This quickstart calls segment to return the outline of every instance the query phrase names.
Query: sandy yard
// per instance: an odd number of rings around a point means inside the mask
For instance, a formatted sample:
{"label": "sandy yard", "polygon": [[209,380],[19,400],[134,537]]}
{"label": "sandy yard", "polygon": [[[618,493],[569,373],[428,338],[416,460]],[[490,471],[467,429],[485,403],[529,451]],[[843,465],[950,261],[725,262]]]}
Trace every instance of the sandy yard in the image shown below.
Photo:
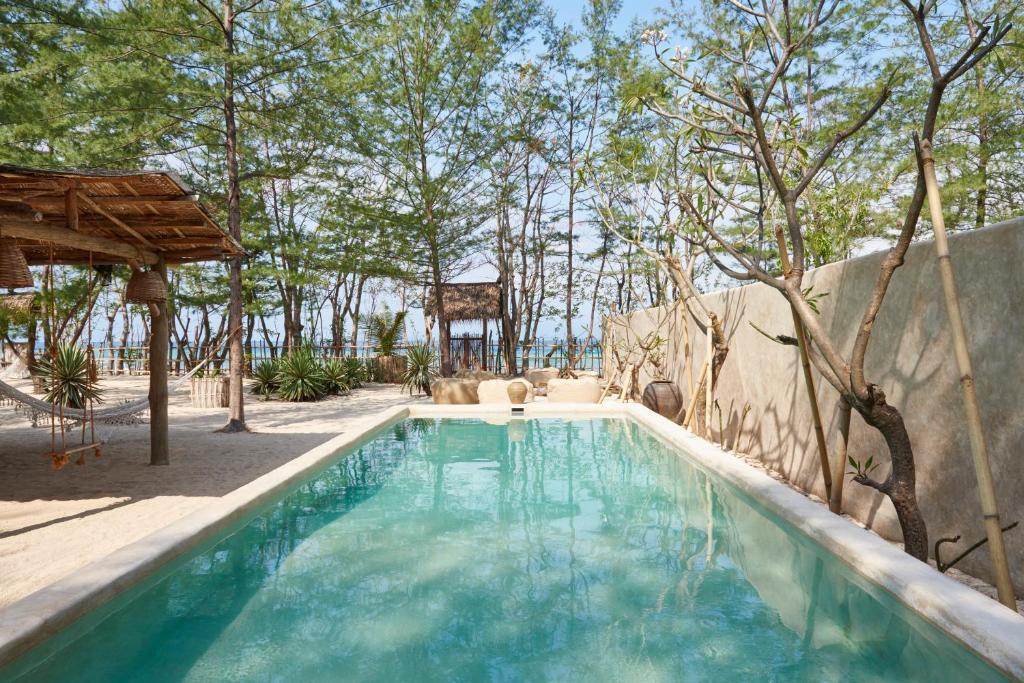
{"label": "sandy yard", "polygon": [[[215,431],[226,422],[227,410],[195,409],[190,406],[187,386],[170,394],[170,467],[149,467],[148,426],[101,428],[100,437],[109,439],[99,460],[89,455],[84,466],[69,465],[57,472],[49,466],[50,428],[34,428],[9,405],[0,406],[0,606],[7,605],[202,507],[208,501],[228,493],[339,434],[357,428],[380,410],[412,400],[395,386],[375,385],[314,404],[266,402],[247,395],[246,416],[251,433],[222,434]],[[103,380],[106,402],[144,396],[149,383],[146,377],[117,377]],[[27,382],[13,383],[28,392]]]}

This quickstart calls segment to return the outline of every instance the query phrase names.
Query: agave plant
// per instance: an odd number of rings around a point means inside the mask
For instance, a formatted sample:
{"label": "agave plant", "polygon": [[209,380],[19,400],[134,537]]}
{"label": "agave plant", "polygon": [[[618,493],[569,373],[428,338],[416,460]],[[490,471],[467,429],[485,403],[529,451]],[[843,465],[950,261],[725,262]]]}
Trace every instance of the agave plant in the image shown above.
{"label": "agave plant", "polygon": [[343,359],[337,358],[329,358],[323,361],[323,370],[328,386],[329,393],[336,394],[343,394],[350,392],[350,381],[347,363]]}
{"label": "agave plant", "polygon": [[369,374],[365,364],[357,358],[350,357],[341,360],[345,365],[348,388],[355,389],[361,387],[363,383],[369,381]]}
{"label": "agave plant", "polygon": [[265,398],[269,398],[279,387],[279,365],[277,361],[267,359],[259,362],[253,367],[252,374],[253,382],[252,389],[254,393]]}
{"label": "agave plant", "polygon": [[99,402],[101,393],[90,379],[90,365],[88,353],[83,349],[72,344],[59,343],[52,356],[45,356],[37,362],[37,373],[42,376],[46,392],[46,400],[51,403],[79,409],[84,409],[89,400]]}
{"label": "agave plant", "polygon": [[371,337],[375,342],[375,350],[381,356],[388,357],[393,356],[403,330],[402,326],[407,313],[403,311],[393,314],[386,310],[384,313],[371,316],[369,323],[369,332]]}
{"label": "agave plant", "polygon": [[293,351],[279,360],[277,377],[278,387],[278,395],[282,400],[300,402],[316,401],[325,397],[329,392],[328,380],[322,364],[312,349],[302,348]]}
{"label": "agave plant", "polygon": [[431,396],[430,385],[438,375],[436,368],[436,355],[431,347],[425,344],[410,345],[406,350],[407,366],[402,378],[402,387],[409,390],[411,395],[415,389],[429,396]]}

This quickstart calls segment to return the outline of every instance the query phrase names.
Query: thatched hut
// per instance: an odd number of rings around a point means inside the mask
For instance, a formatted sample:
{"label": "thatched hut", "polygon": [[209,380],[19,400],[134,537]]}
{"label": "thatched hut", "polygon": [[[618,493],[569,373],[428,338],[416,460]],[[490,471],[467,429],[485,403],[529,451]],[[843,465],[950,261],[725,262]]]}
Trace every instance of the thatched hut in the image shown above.
{"label": "thatched hut", "polygon": [[150,464],[168,464],[168,383],[169,323],[167,309],[167,266],[223,259],[243,254],[243,247],[228,235],[194,193],[176,174],[162,170],[50,170],[0,164],[0,246],[10,258],[4,287],[20,288],[34,286],[28,265],[47,264],[69,264],[74,265],[129,264],[135,273],[128,285],[131,298],[134,284],[136,301],[148,303],[151,314],[149,411],[150,415]]}
{"label": "thatched hut", "polygon": [[[492,320],[500,320],[502,316],[501,288],[497,282],[479,282],[475,283],[450,283],[442,286],[447,337],[451,340],[451,322],[480,322],[482,326],[480,341],[481,351],[480,356],[482,369],[487,369],[488,322]],[[425,328],[430,330],[436,317],[436,297],[434,288],[429,288],[424,308]],[[467,359],[471,352],[469,337],[452,342],[453,355],[458,355],[457,342],[464,346],[462,355]]]}

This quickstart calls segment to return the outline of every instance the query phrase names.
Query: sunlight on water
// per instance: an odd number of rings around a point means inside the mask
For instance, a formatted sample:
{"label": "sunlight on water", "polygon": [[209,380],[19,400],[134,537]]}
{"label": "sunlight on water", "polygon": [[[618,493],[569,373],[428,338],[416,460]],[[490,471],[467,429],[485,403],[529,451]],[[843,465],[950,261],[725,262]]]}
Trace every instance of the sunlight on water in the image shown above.
{"label": "sunlight on water", "polygon": [[634,423],[614,419],[521,421],[501,426],[474,420],[413,420],[399,424],[300,486],[229,536],[151,581],[109,616],[94,616],[75,629],[81,635],[49,656],[34,652],[18,667],[30,681],[646,681],[940,681],[1001,680],[996,672],[876,590],[869,593],[845,566],[688,463]]}

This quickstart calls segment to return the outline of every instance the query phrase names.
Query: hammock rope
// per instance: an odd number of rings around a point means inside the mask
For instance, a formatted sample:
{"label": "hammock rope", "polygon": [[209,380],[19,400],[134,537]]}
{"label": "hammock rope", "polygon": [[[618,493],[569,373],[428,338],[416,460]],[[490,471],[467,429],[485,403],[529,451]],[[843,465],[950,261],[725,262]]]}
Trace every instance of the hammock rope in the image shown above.
{"label": "hammock rope", "polygon": [[[137,425],[145,422],[141,414],[149,410],[149,399],[147,397],[105,408],[88,410],[63,407],[63,417],[74,425],[92,419],[99,423],[110,425]],[[14,404],[16,409],[27,417],[31,422],[33,427],[38,427],[43,419],[49,421],[55,408],[54,404],[28,394],[0,379],[0,395]],[[216,351],[198,364],[187,373],[169,385],[169,392],[174,392],[191,379],[204,368],[207,363],[216,357]]]}

